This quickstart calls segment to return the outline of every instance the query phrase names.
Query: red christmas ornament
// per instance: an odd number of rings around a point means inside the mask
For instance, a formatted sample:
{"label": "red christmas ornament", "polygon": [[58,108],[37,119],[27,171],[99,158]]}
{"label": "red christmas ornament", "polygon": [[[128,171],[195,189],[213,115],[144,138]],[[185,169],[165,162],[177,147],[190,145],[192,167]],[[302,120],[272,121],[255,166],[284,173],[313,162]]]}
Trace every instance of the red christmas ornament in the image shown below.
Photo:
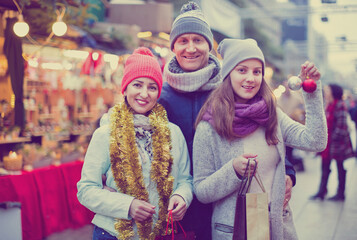
{"label": "red christmas ornament", "polygon": [[315,91],[317,87],[317,85],[315,81],[311,79],[307,79],[303,81],[302,86],[304,91],[311,93]]}

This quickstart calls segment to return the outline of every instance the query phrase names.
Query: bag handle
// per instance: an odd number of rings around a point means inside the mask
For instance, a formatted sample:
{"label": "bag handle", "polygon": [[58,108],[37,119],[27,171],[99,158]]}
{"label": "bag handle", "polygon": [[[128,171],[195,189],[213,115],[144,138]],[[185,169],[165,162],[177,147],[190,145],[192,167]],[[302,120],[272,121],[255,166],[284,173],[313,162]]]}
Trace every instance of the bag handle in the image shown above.
{"label": "bag handle", "polygon": [[258,184],[264,193],[267,191],[265,189],[263,183],[259,174],[257,170],[256,173],[254,176],[254,177],[256,180]]}
{"label": "bag handle", "polygon": [[[254,158],[248,158],[248,161],[247,166],[244,173],[241,185],[238,191],[238,195],[242,195],[246,194],[249,190],[251,185],[252,180],[255,175],[257,167],[256,161]],[[250,164],[251,159],[253,159],[252,161],[256,162],[254,163],[254,167],[252,175],[249,170],[249,173],[248,170],[250,167],[251,162]]]}
{"label": "bag handle", "polygon": [[175,229],[177,232],[177,223],[178,223],[186,239],[187,236],[186,233],[183,228],[181,224],[178,222],[173,220],[172,214],[172,210],[170,210],[168,216],[166,230],[165,235],[169,234],[168,233],[168,229],[170,221],[171,222],[172,236],[172,240],[174,240],[174,227],[173,225],[175,221]]}
{"label": "bag handle", "polygon": [[250,161],[250,159],[248,159],[248,165],[246,169],[245,170],[242,180],[240,187],[238,191],[238,195],[244,194],[243,193],[247,183],[247,171]]}

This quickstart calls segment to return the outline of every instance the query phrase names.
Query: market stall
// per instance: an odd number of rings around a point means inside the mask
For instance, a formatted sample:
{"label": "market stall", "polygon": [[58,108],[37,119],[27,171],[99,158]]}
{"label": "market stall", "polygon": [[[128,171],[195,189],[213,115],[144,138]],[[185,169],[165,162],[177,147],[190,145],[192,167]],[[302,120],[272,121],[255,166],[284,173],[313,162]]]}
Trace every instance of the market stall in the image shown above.
{"label": "market stall", "polygon": [[[144,46],[152,48],[163,68],[165,61],[165,57],[168,53],[168,35],[164,33],[141,32],[140,26],[95,21],[89,4],[77,4],[70,0],[54,1],[7,1],[0,4],[0,22],[0,41],[0,203],[14,202],[21,205],[21,231],[24,240],[43,239],[54,233],[70,228],[78,228],[90,223],[94,214],[79,204],[76,195],[77,191],[76,184],[80,177],[85,152],[93,131],[98,127],[98,120],[107,110],[122,99],[120,92],[121,79],[126,58],[137,46]],[[52,27],[56,22],[63,25],[65,19],[67,23],[65,32],[58,36]],[[26,33],[15,33],[13,26],[17,23],[25,24],[28,21],[29,26]],[[11,43],[17,42],[16,48],[10,51]],[[6,52],[1,50],[8,43]],[[10,7],[3,3],[10,3]],[[6,24],[6,29],[1,27]]]}
{"label": "market stall", "polygon": [[0,202],[17,202],[21,203],[21,220],[22,236],[24,240],[33,239],[43,239],[55,232],[70,228],[78,228],[90,223],[94,214],[81,205],[78,201],[76,195],[77,189],[75,184],[79,181],[83,161],[73,161],[75,162],[66,163],[59,166],[50,166],[30,171],[22,171],[21,174],[15,175],[0,176]]}

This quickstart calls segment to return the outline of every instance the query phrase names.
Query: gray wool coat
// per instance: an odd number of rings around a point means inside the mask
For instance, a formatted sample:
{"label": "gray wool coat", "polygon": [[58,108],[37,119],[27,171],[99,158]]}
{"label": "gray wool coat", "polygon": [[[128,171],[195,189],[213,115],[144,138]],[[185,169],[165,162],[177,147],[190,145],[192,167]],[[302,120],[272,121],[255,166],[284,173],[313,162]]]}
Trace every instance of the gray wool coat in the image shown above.
{"label": "gray wool coat", "polygon": [[[220,137],[209,123],[205,121],[201,121],[197,128],[194,139],[193,150],[194,191],[199,201],[203,203],[213,203],[212,228],[212,234],[213,240],[231,240],[233,235],[233,230],[237,192],[240,186],[241,181],[237,176],[232,164],[233,159],[245,153],[243,147],[244,138],[239,138],[231,142]],[[295,230],[291,209],[288,207],[283,210],[283,204],[285,193],[285,145],[302,150],[319,152],[326,148],[327,140],[327,127],[323,104],[321,85],[321,81],[317,81],[318,86],[316,91],[312,93],[303,92],[306,111],[306,121],[305,125],[296,122],[279,109],[277,109],[278,123],[278,129],[277,133],[279,142],[276,146],[280,158],[276,167],[271,191],[270,213],[269,211],[271,238],[273,240],[284,240],[297,239],[297,234]]]}

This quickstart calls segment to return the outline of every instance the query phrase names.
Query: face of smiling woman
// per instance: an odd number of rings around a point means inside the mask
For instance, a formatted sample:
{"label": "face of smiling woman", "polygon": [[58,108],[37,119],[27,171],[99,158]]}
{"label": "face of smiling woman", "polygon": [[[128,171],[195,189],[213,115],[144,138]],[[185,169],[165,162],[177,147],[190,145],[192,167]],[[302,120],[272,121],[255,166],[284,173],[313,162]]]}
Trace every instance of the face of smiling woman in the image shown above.
{"label": "face of smiling woman", "polygon": [[262,64],[260,60],[254,59],[249,59],[239,63],[229,74],[231,82],[234,92],[236,96],[237,102],[242,103],[246,103],[255,96],[258,92],[261,86],[263,76],[262,75]]}
{"label": "face of smiling woman", "polygon": [[149,78],[145,77],[141,77],[133,80],[126,88],[124,92],[124,96],[126,97],[128,103],[132,108],[136,114],[141,114],[145,115],[153,108],[156,103],[158,98],[159,90],[157,83],[153,80]]}

